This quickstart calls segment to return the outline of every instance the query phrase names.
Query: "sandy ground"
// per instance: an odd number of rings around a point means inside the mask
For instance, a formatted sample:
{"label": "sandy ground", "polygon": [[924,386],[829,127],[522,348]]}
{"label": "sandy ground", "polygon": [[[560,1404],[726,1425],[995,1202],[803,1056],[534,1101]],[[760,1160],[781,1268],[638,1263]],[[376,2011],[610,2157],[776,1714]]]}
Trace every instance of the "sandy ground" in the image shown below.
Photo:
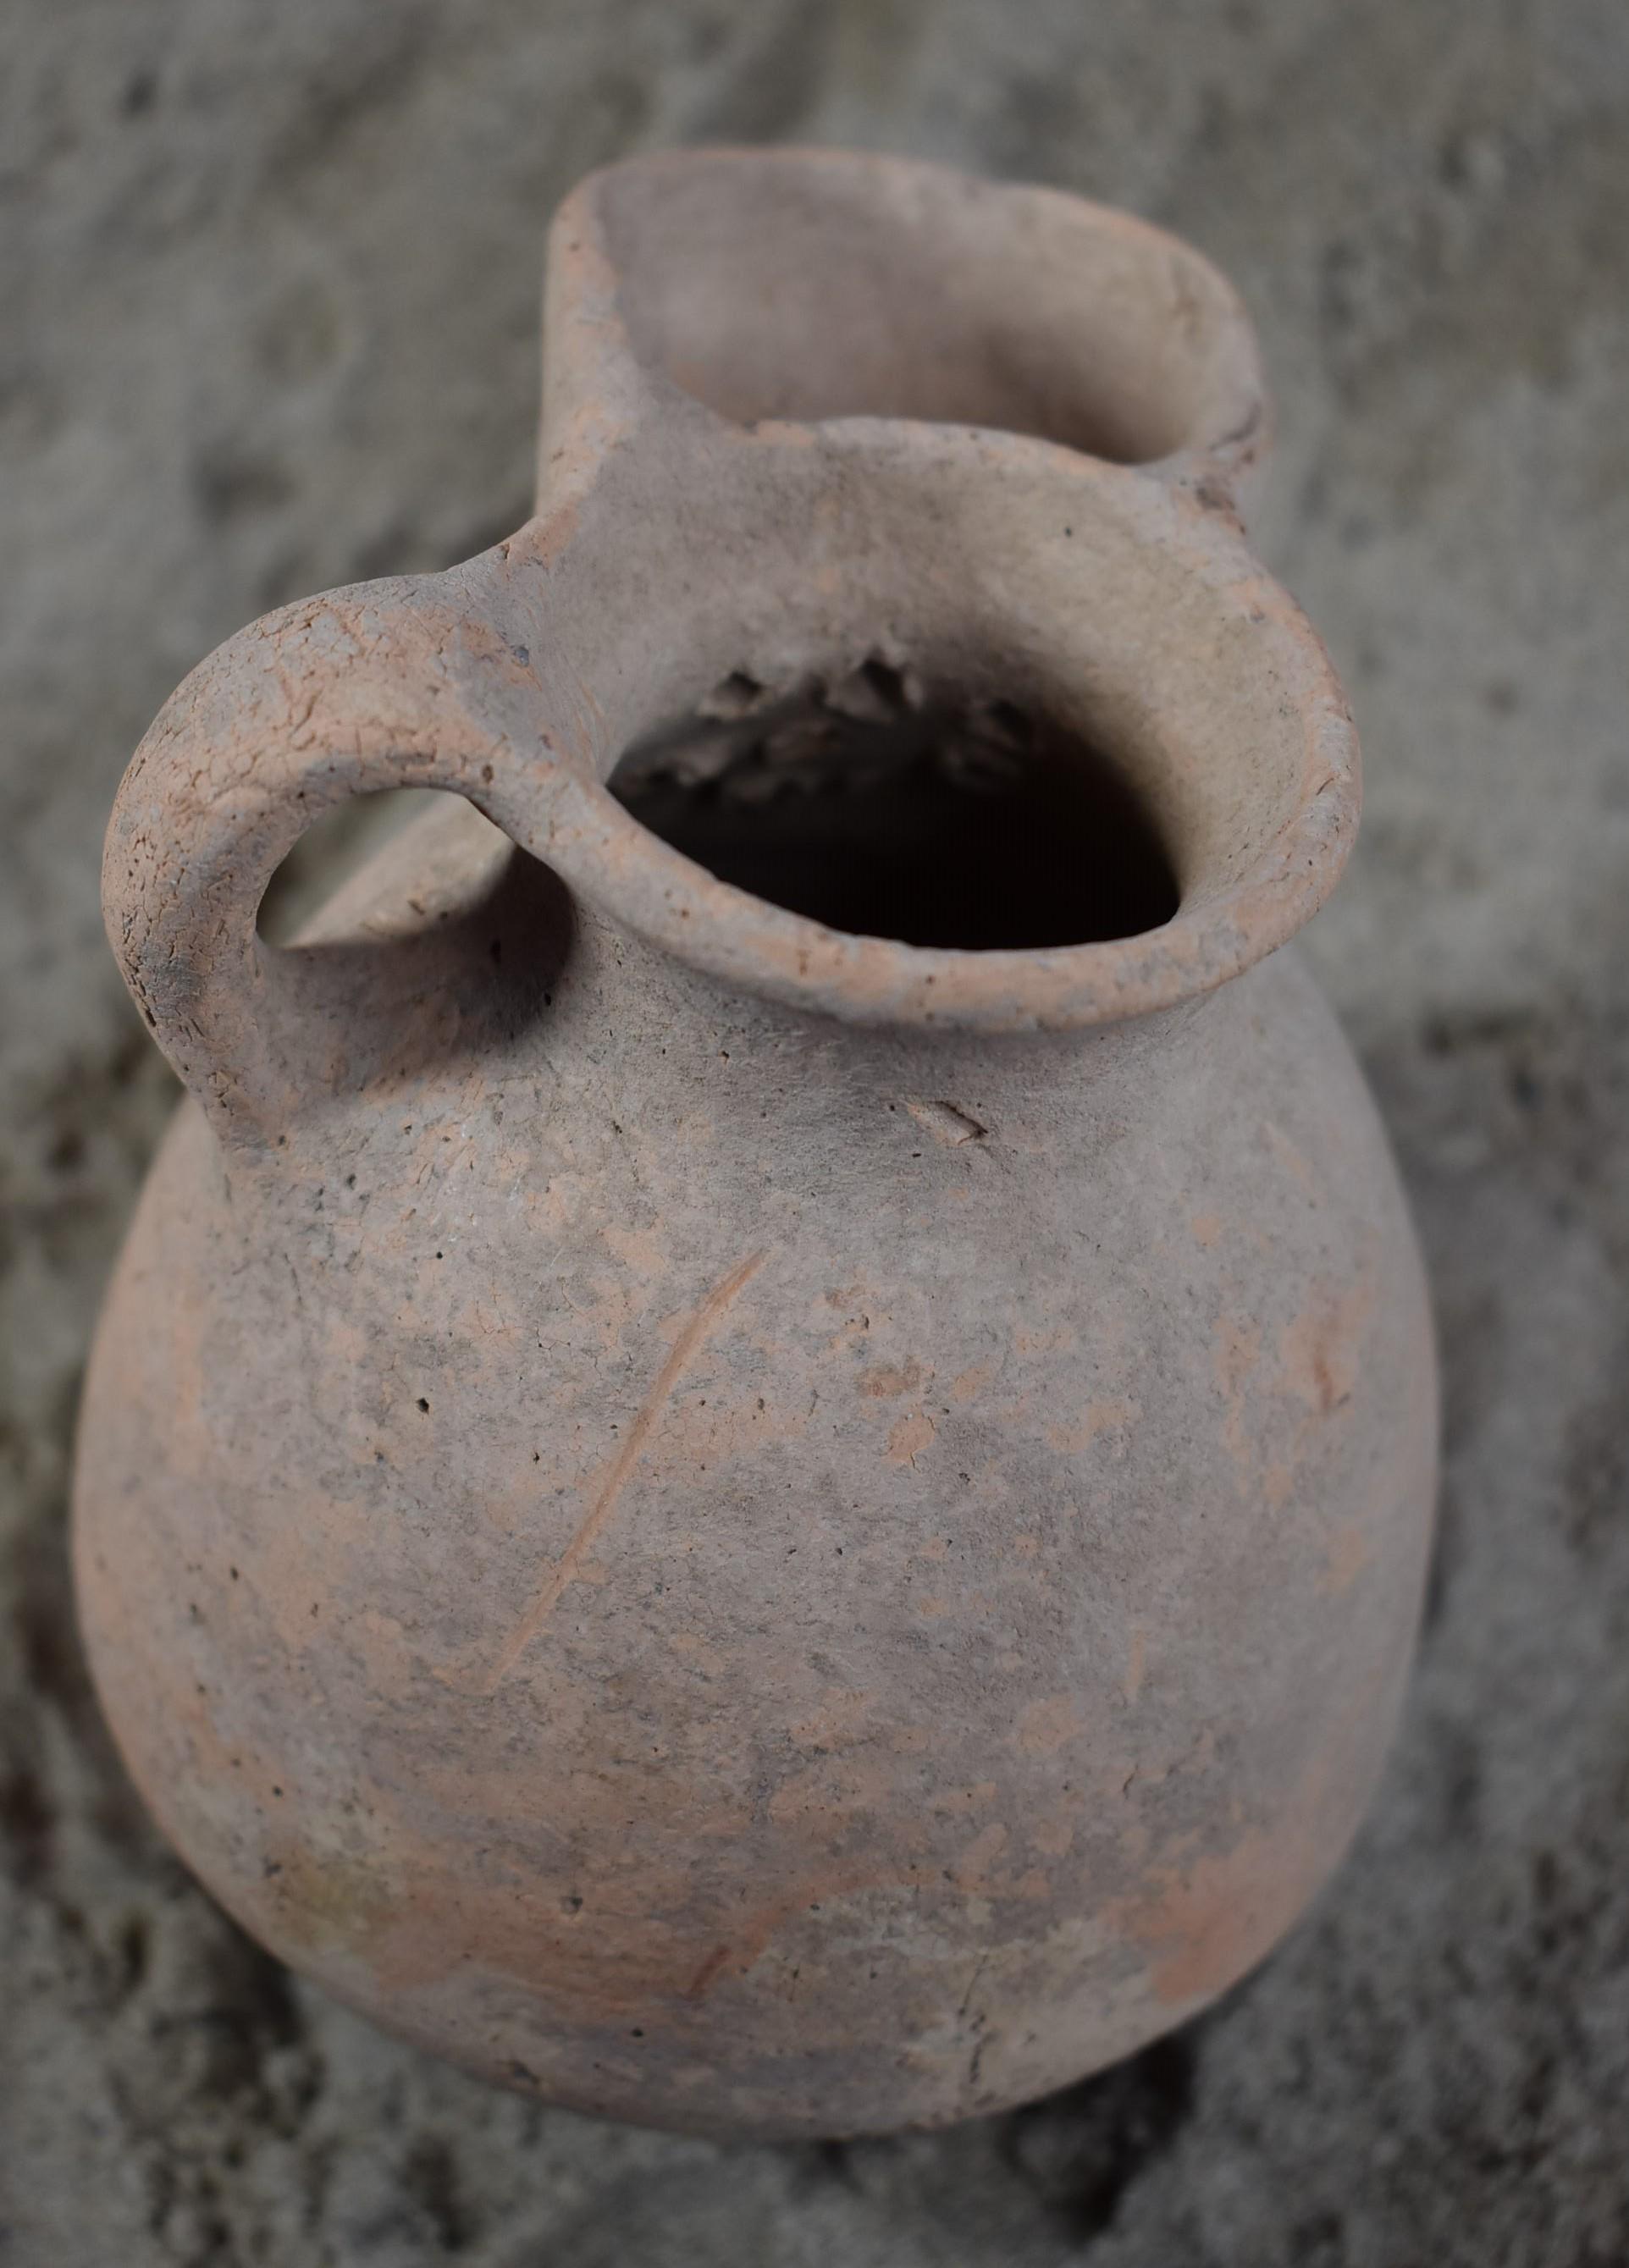
{"label": "sandy ground", "polygon": [[[0,2260],[15,2268],[157,2268],[157,2264],[732,2264],[1268,2268],[1618,2268],[1629,2256],[1629,18],[1620,0],[757,0],[473,1],[15,0],[1,18],[0,762]],[[493,2095],[374,2036],[247,1946],[156,1844],[121,1778],[90,1702],[65,1590],[63,1513],[74,1398],[97,1299],[171,1090],[119,987],[99,931],[98,841],[120,767],[162,696],[206,648],[267,606],[324,585],[464,556],[524,517],[534,412],[539,235],[550,204],[588,165],[658,143],[787,136],[906,149],[1117,199],[1190,233],[1237,276],[1259,318],[1283,400],[1283,449],[1262,546],[1323,630],[1356,696],[1371,778],[1362,849],[1313,943],[1392,1124],[1434,1271],[1446,1358],[1448,1456],[1440,1566],[1410,1714],[1381,1803],[1338,1886],[1290,1946],[1211,2018],[1117,2073],[1023,2114],[943,2137],[846,2148],[730,2151],[598,2125]]]}

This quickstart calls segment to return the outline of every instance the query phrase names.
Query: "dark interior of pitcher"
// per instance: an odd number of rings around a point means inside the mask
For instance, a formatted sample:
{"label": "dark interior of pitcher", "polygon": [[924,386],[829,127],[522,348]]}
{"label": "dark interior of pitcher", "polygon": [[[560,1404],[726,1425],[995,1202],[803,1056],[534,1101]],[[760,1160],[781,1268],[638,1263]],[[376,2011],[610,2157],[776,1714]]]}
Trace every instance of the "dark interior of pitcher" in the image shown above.
{"label": "dark interior of pitcher", "polygon": [[654,834],[725,881],[837,930],[923,946],[990,950],[1073,946],[1136,934],[1171,919],[1181,895],[1170,857],[1133,790],[1105,752],[1011,703],[926,689],[909,673],[875,657],[840,680],[768,688],[743,671],[726,678],[689,714],[642,737],[619,761],[609,789]]}

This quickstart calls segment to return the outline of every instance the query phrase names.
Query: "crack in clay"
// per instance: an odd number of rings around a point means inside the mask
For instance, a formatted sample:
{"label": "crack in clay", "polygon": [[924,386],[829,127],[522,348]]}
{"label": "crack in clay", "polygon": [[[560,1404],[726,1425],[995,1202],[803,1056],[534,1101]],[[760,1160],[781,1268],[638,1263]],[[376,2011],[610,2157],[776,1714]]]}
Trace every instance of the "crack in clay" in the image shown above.
{"label": "crack in clay", "polygon": [[723,1314],[770,1256],[763,1248],[741,1261],[713,1288],[682,1330],[656,1379],[593,1506],[553,1568],[540,1594],[515,1629],[485,1683],[485,1692],[492,1694],[513,1669],[579,1572],[593,1546],[611,1517],[652,1432],[682,1376]]}

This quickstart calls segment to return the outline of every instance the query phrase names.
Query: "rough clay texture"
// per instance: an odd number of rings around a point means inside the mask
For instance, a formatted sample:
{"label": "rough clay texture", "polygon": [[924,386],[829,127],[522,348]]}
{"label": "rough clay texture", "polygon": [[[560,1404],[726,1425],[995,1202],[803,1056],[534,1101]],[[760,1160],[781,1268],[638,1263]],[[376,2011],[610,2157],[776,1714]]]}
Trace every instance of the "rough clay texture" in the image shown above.
{"label": "rough clay texture", "polygon": [[[1614,393],[1622,363],[1626,35],[1618,10],[1579,4],[1498,11],[1198,9],[1106,21],[1072,8],[576,12],[280,11],[109,10],[8,23],[13,329],[6,404],[8,519],[25,571],[4,629],[12,796],[4,850],[8,1584],[18,1641],[7,1659],[4,2220],[19,2261],[585,2259],[1615,2262],[1625,2250],[1625,1724],[1624,1001],[1622,567],[1629,512]],[[240,621],[308,587],[463,556],[521,517],[528,487],[539,214],[585,166],[644,142],[786,133],[900,146],[1121,199],[1191,235],[1241,282],[1262,326],[1283,404],[1279,466],[1261,545],[1325,630],[1358,703],[1370,768],[1364,848],[1310,948],[1357,1037],[1401,1151],[1436,1285],[1448,1387],[1445,1526],[1425,1653],[1382,1800],[1330,1900],[1257,1979],[1201,2026],[1077,2095],[946,2138],[842,2150],[718,2150],[539,2113],[392,2047],[249,1950],[156,1846],[97,1731],[67,1613],[62,1524],[68,1431],[89,1320],[169,1093],[103,954],[94,888],[100,823],[129,748],[181,672]]]}

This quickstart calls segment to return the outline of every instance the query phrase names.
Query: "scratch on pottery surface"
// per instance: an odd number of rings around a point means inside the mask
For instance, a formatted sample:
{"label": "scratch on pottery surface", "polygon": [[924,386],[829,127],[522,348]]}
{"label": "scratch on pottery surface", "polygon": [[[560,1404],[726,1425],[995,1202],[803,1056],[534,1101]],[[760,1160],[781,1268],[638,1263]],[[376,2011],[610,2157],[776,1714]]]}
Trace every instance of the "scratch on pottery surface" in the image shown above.
{"label": "scratch on pottery surface", "polygon": [[726,1308],[769,1257],[767,1249],[759,1249],[740,1263],[709,1293],[677,1337],[592,1508],[550,1572],[546,1584],[510,1638],[487,1680],[485,1690],[492,1693],[511,1672],[582,1567],[597,1538],[611,1517],[652,1431],[682,1376]]}
{"label": "scratch on pottery surface", "polygon": [[906,1109],[923,1128],[948,1146],[959,1146],[969,1142],[985,1138],[987,1129],[957,1104],[945,1100],[918,1101],[907,1100]]}
{"label": "scratch on pottery surface", "polygon": [[1142,1687],[1146,1669],[1146,1636],[1142,1625],[1133,1624],[1129,1632],[1127,1652],[1127,1664],[1121,1689],[1122,1698],[1127,1706],[1135,1705]]}
{"label": "scratch on pottery surface", "polygon": [[716,1946],[702,1963],[685,1989],[685,1999],[694,2001],[704,1999],[731,1956],[731,1945],[727,1940]]}
{"label": "scratch on pottery surface", "polygon": [[1317,1196],[1316,1178],[1310,1165],[1279,1127],[1271,1121],[1263,1120],[1263,1130],[1271,1145],[1309,1196]]}

